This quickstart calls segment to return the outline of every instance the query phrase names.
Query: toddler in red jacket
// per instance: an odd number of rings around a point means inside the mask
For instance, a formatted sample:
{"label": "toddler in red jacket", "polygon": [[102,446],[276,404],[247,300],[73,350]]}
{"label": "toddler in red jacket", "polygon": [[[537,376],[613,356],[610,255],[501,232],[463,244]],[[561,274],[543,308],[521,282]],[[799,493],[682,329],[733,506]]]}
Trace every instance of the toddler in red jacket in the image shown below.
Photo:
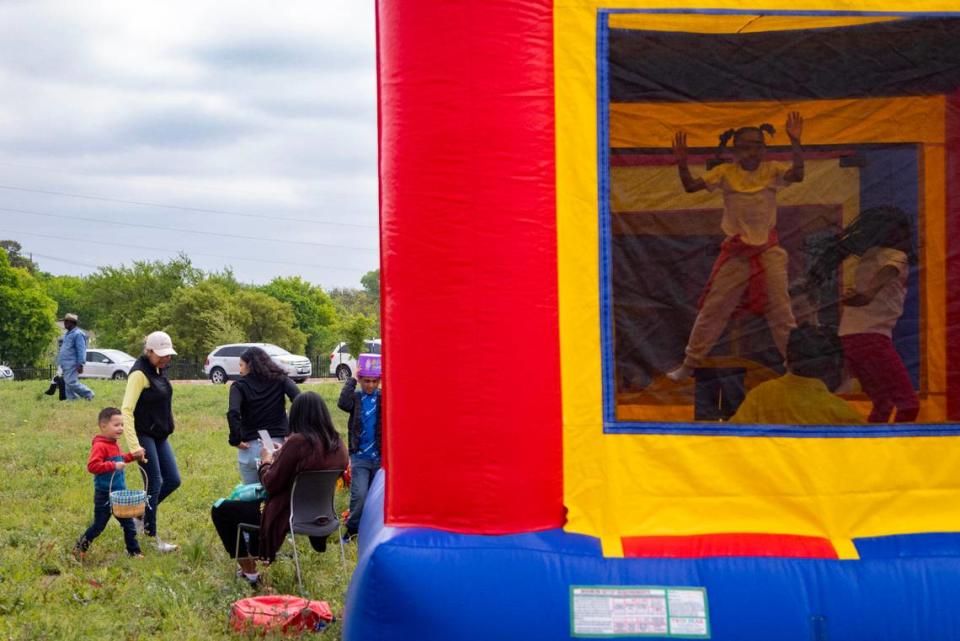
{"label": "toddler in red jacket", "polygon": [[[88,471],[94,475],[94,521],[76,543],[73,553],[78,560],[83,558],[91,543],[105,528],[112,514],[109,492],[126,489],[123,470],[126,464],[143,456],[129,453],[122,454],[117,442],[119,437],[123,434],[123,418],[120,410],[114,407],[106,407],[99,413],[98,420],[100,433],[94,437],[87,465]],[[124,532],[126,550],[130,556],[143,557],[136,536],[136,528],[132,518],[118,518]]]}

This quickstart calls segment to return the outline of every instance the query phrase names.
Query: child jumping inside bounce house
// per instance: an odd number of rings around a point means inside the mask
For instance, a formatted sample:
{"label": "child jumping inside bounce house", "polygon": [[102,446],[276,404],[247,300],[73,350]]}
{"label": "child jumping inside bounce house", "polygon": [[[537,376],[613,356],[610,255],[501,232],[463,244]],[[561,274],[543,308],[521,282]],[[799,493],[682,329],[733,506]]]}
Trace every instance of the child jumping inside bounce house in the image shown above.
{"label": "child jumping inside bounce house", "polygon": [[765,315],[778,350],[785,356],[789,332],[796,326],[788,292],[787,253],[779,244],[776,230],[777,190],[804,179],[804,164],[800,140],[804,121],[798,112],[790,112],[785,128],[791,142],[793,159],[791,168],[766,160],[766,135],[774,135],[774,128],[768,124],[727,130],[720,137],[720,152],[732,137],[735,162],[719,164],[698,178],[693,177],[688,167],[686,134],[678,131],[672,143],[680,178],[686,192],[722,190],[724,209],[721,226],[726,237],[700,301],[699,310],[688,340],[683,363],[667,375],[671,380],[680,381],[689,377],[710,352],[746,290],[749,310]]}

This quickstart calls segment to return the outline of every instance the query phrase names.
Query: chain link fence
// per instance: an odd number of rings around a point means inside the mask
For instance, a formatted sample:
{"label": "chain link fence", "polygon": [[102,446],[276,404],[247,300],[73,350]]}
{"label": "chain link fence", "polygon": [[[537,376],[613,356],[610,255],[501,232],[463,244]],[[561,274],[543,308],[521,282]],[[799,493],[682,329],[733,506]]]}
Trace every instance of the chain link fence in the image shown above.
{"label": "chain link fence", "polygon": [[56,372],[56,366],[48,366],[44,367],[12,368],[15,380],[51,380]]}
{"label": "chain link fence", "polygon": [[[208,378],[203,369],[204,361],[187,361],[175,358],[167,368],[167,377],[172,380],[200,380]],[[57,369],[55,365],[18,368],[13,369],[15,380],[51,380],[56,373]],[[328,359],[321,355],[313,365],[313,378],[330,378]]]}
{"label": "chain link fence", "polygon": [[[203,362],[178,361],[174,360],[167,369],[167,377],[172,380],[190,380],[207,378],[203,372]],[[35,367],[13,368],[15,380],[51,380],[57,371],[57,366],[51,365],[49,366]]]}

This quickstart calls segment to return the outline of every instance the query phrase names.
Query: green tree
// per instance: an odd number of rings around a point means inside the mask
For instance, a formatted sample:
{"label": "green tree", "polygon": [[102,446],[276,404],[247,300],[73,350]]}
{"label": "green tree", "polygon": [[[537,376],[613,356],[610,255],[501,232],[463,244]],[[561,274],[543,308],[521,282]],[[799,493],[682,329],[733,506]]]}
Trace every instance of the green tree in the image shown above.
{"label": "green tree", "polygon": [[238,282],[233,271],[229,266],[219,272],[211,272],[206,274],[204,280],[207,282],[212,282],[222,286],[232,294],[248,287]]}
{"label": "green tree", "polygon": [[378,269],[365,273],[361,278],[361,284],[368,297],[379,306],[380,296],[380,270]]}
{"label": "green tree", "polygon": [[357,355],[364,352],[364,340],[371,337],[374,326],[373,320],[361,314],[353,314],[342,320],[340,328],[340,333],[346,343],[349,352],[355,359]]}
{"label": "green tree", "polygon": [[246,290],[240,292],[234,297],[240,313],[244,315],[243,328],[248,341],[274,343],[296,354],[303,353],[306,341],[306,335],[298,329],[295,315],[291,305],[259,291]]}
{"label": "green tree", "polygon": [[0,329],[0,359],[15,367],[36,365],[58,331],[55,321],[56,302],[47,295],[42,284],[25,269],[12,267],[6,252],[0,252]]}
{"label": "green tree", "polygon": [[289,304],[294,312],[297,327],[306,337],[306,355],[314,362],[318,355],[325,354],[337,341],[335,330],[337,315],[334,305],[327,292],[298,277],[277,277],[259,290],[278,300]]}
{"label": "green tree", "polygon": [[97,332],[99,346],[110,347],[121,344],[129,345],[132,330],[137,327],[148,310],[170,300],[176,290],[197,284],[203,280],[203,272],[192,266],[190,259],[182,254],[167,261],[137,261],[132,266],[103,267],[86,278],[84,291],[81,301],[93,316],[92,323],[86,325]]}
{"label": "green tree", "polygon": [[166,301],[153,306],[142,315],[136,325],[127,331],[125,346],[135,354],[142,349],[143,338],[152,331],[163,330],[170,334],[179,357],[191,361],[201,361],[217,345],[242,342],[267,342],[277,344],[295,353],[302,353],[306,336],[297,328],[293,311],[290,305],[258,291],[244,289],[234,292],[220,282],[204,281],[194,286],[182,287],[174,291]]}
{"label": "green tree", "polygon": [[[349,319],[355,315],[361,315],[367,317],[372,323],[371,335],[380,336],[380,321],[379,298],[374,298],[369,291],[351,288],[333,288],[328,293],[333,303],[342,328]],[[343,340],[342,330],[338,336]]]}
{"label": "green tree", "polygon": [[128,329],[125,338],[125,346],[130,353],[137,354],[142,350],[144,336],[158,330],[166,331],[171,336],[179,358],[192,361],[199,361],[206,357],[212,348],[220,344],[247,341],[244,326],[249,320],[249,315],[239,309],[233,296],[224,286],[215,283],[203,282],[195,286],[177,288],[166,300],[151,307],[138,318],[138,323]]}
{"label": "green tree", "polygon": [[25,269],[33,275],[37,275],[40,271],[36,263],[29,257],[22,254],[22,246],[18,241],[12,240],[0,240],[0,247],[6,251],[10,266]]}
{"label": "green tree", "polygon": [[96,323],[96,318],[84,295],[85,281],[82,277],[63,275],[52,275],[41,272],[38,278],[46,289],[47,294],[57,302],[57,317],[62,318],[65,313],[73,313],[79,315],[81,327],[93,327]]}

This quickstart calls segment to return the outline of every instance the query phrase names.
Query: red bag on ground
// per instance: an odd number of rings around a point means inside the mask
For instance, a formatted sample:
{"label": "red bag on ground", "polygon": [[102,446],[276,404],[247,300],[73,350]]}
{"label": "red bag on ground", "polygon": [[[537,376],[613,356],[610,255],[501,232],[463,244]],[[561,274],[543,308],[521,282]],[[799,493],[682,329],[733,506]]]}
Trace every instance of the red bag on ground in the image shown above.
{"label": "red bag on ground", "polygon": [[230,620],[233,629],[243,632],[257,629],[263,631],[278,631],[296,633],[306,630],[314,631],[321,629],[334,618],[328,602],[314,601],[286,595],[265,595],[246,598],[234,602],[231,607]]}

